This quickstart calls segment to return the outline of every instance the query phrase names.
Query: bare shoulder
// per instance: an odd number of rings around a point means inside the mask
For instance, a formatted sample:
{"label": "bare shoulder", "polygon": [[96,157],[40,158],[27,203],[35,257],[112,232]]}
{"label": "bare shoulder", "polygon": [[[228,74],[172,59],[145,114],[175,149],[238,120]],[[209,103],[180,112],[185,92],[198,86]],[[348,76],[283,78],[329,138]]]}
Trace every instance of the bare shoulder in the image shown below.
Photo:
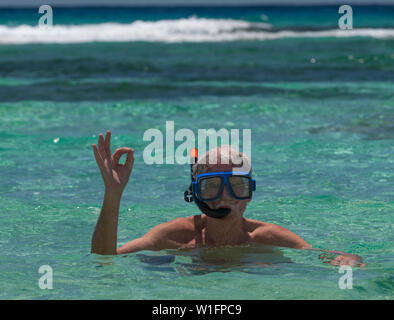
{"label": "bare shoulder", "polygon": [[148,233],[152,232],[168,232],[185,231],[189,231],[194,230],[194,221],[193,216],[191,217],[180,217],[160,224],[151,229]]}
{"label": "bare shoulder", "polygon": [[263,243],[269,245],[294,248],[301,249],[309,248],[311,246],[299,236],[291,231],[285,228],[275,224],[259,221],[255,220],[247,219],[247,224],[250,228],[251,242]]}
{"label": "bare shoulder", "polygon": [[180,217],[158,225],[153,228],[143,236],[146,237],[150,237],[156,239],[161,243],[169,245],[174,248],[179,247],[186,243],[190,241],[194,238],[195,230],[195,226],[194,217],[193,216],[189,217]]}

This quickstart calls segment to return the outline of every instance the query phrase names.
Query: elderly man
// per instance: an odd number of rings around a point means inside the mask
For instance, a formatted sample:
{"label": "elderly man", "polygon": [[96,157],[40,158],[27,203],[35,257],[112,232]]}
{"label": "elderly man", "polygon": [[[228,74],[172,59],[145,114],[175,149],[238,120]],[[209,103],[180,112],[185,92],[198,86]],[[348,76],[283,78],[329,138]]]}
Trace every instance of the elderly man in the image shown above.
{"label": "elderly man", "polygon": [[[243,214],[254,190],[255,182],[251,177],[251,165],[248,158],[243,154],[229,147],[220,147],[211,150],[193,165],[193,185],[189,192],[203,214],[194,216],[177,218],[156,226],[140,238],[132,240],[117,249],[117,232],[119,208],[122,194],[133,168],[134,158],[134,150],[129,148],[119,148],[112,155],[110,149],[110,140],[111,134],[108,130],[104,140],[103,134],[99,134],[98,147],[93,143],[94,154],[105,184],[105,193],[102,208],[92,239],[92,253],[109,255],[131,253],[143,250],[154,250],[208,247],[227,245],[256,244],[301,249],[317,250],[296,234],[280,226],[265,222],[244,218]],[[341,252],[318,250],[340,254],[337,258],[328,262],[336,265],[340,264],[361,265],[361,257]],[[124,165],[119,164],[119,160],[123,154],[128,154]]]}

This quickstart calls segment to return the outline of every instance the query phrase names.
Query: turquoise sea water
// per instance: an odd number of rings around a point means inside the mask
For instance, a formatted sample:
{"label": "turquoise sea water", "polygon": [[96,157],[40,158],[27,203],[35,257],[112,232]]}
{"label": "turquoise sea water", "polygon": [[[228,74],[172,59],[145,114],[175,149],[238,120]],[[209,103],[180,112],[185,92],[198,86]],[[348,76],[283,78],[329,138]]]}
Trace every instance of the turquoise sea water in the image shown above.
{"label": "turquoise sea water", "polygon": [[[394,39],[389,37],[311,37],[279,38],[272,40],[240,40],[225,41],[216,33],[217,41],[199,42],[130,41],[126,42],[41,43],[0,44],[0,266],[0,299],[393,299],[394,279],[392,270],[394,259],[393,215],[394,211]],[[322,263],[317,253],[283,248],[276,254],[257,247],[231,247],[190,251],[144,252],[120,256],[100,256],[90,254],[90,240],[100,211],[104,188],[91,149],[101,131],[112,130],[112,151],[121,146],[134,147],[136,160],[133,172],[121,203],[118,233],[118,245],[142,235],[156,225],[174,218],[198,214],[197,206],[183,202],[183,193],[189,182],[189,167],[185,165],[146,165],[141,154],[149,143],[142,139],[144,131],[158,127],[164,134],[166,121],[174,121],[175,129],[188,128],[197,134],[197,129],[252,129],[252,161],[257,190],[245,213],[245,217],[278,224],[298,234],[316,248],[349,252],[362,256],[367,267],[353,269],[353,289],[343,290],[338,287],[339,268]],[[290,7],[282,17],[275,9],[226,9],[208,12],[202,9],[125,11],[119,16],[110,10],[62,11],[59,23],[80,25],[112,21],[124,23],[138,19],[150,21],[187,18],[193,13],[205,19],[235,19],[249,22],[264,21],[281,30],[334,28],[337,21],[331,22],[332,11],[325,7],[316,13],[326,24],[318,27],[316,17],[307,8],[303,15],[291,15]],[[359,21],[365,21],[363,27],[389,30],[394,27],[387,14],[392,8],[365,10]],[[0,11],[0,22],[6,30],[33,20],[31,11],[13,11]],[[38,286],[41,265],[50,265],[53,270],[53,290],[41,290]]]}

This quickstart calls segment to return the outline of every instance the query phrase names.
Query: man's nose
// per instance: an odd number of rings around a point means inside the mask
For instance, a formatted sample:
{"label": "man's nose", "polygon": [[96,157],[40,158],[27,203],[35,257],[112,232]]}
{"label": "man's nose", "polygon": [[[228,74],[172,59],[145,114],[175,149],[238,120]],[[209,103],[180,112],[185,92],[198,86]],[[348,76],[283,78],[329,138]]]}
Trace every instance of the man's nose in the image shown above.
{"label": "man's nose", "polygon": [[220,196],[220,199],[227,199],[231,198],[231,194],[228,188],[230,187],[226,184],[225,184],[223,188],[223,190]]}

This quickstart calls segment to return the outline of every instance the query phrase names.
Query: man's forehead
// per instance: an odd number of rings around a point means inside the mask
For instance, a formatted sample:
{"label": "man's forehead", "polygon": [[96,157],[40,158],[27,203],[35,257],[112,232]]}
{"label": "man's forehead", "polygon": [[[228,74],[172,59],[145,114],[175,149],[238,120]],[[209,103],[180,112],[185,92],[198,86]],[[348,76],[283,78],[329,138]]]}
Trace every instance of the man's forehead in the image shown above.
{"label": "man's forehead", "polygon": [[233,166],[230,164],[208,164],[206,170],[206,172],[221,172],[233,171]]}

